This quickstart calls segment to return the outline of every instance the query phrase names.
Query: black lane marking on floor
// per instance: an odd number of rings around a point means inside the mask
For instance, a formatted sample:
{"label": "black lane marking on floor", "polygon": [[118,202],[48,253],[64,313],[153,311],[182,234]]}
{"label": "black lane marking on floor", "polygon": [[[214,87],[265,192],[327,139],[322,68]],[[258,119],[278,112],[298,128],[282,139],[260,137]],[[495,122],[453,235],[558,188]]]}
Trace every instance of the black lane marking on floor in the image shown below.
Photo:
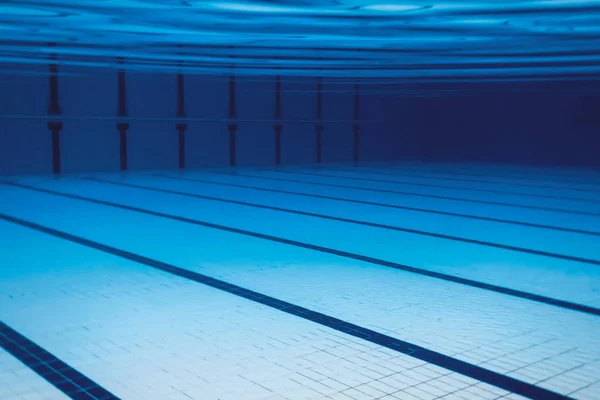
{"label": "black lane marking on floor", "polygon": [[49,194],[126,210],[205,227],[261,239],[338,256],[426,276],[508,295],[550,305],[594,315],[600,316],[600,309],[589,306],[566,301],[486,283],[414,267],[371,257],[292,240],[250,231],[179,216],[159,212],[91,198],[10,182],[0,182],[8,185],[37,192]]}
{"label": "black lane marking on floor", "polygon": [[[499,190],[465,188],[436,184],[432,184],[418,183],[385,179],[379,179],[350,176],[339,175],[324,173],[317,173],[283,170],[268,169],[269,172],[275,172],[287,174],[313,176],[342,179],[371,182],[396,184],[410,186],[414,186],[438,189],[446,189],[467,192],[474,192],[489,193],[499,195],[510,195],[514,196],[539,198],[554,199],[573,201],[596,204],[600,203],[600,200],[585,199],[577,198],[561,197],[537,194],[532,194]],[[365,172],[352,171],[358,173],[363,173]]]}
{"label": "black lane marking on floor", "polygon": [[260,204],[197,194],[130,183],[120,182],[96,178],[84,178],[87,180],[106,184],[177,195],[182,196],[199,199],[239,205],[291,214],[311,217],[334,221],[395,231],[440,239],[447,240],[495,248],[529,254],[545,257],[582,263],[600,266],[600,260],[591,259],[544,251],[497,243],[426,231],[376,223],[327,215]]}
{"label": "black lane marking on floor", "polygon": [[[76,400],[119,400],[119,398],[64,362],[18,332],[0,320],[0,346],[15,357],[41,377],[70,398]],[[1,219],[20,224],[11,217],[6,217],[0,214]]]}
{"label": "black lane marking on floor", "polygon": [[[335,184],[331,184],[309,181],[298,180],[286,178],[281,178],[267,177],[245,173],[241,173],[237,171],[233,172],[216,171],[210,171],[210,173],[232,176],[250,177],[258,179],[276,181],[300,183],[309,185],[340,188],[371,192],[394,194],[398,194],[406,196],[441,199],[461,202],[491,205],[535,210],[556,212],[589,216],[600,217],[600,213],[596,213],[557,208],[524,205],[520,204],[508,203],[480,200],[469,199],[456,197],[435,195],[417,194],[419,193],[380,189],[368,188],[353,186]],[[279,172],[274,170],[272,172]]]}
{"label": "black lane marking on floor", "polygon": [[[589,176],[590,180],[571,180],[572,176],[560,175],[547,176],[545,172],[538,171],[538,173],[534,172],[531,174],[526,173],[523,175],[506,175],[501,172],[499,174],[493,171],[488,170],[482,174],[473,173],[468,169],[466,170],[462,169],[455,172],[442,172],[446,174],[473,177],[494,177],[502,179],[511,179],[529,181],[547,182],[571,184],[579,184],[596,186],[600,184],[600,176],[596,179]],[[380,168],[384,168],[388,167],[410,171],[440,173],[437,169],[431,170],[416,169],[406,166],[390,164],[392,165],[380,165],[375,167]],[[440,166],[439,168],[444,168],[444,166]],[[548,171],[548,173],[552,173],[552,171]]]}
{"label": "black lane marking on floor", "polygon": [[[534,184],[501,182],[476,179],[464,179],[449,177],[441,175],[436,176],[426,175],[420,175],[417,171],[413,172],[401,170],[396,170],[397,173],[391,172],[393,170],[382,170],[374,167],[358,166],[356,167],[334,167],[329,170],[334,171],[340,171],[396,177],[404,178],[403,177],[424,179],[431,180],[438,180],[472,183],[481,183],[506,186],[515,186],[533,188],[540,188],[558,191],[573,191],[600,194],[600,190],[578,188],[572,187],[560,187]],[[600,200],[585,199],[581,198],[533,194],[500,190],[470,189],[457,188],[448,186],[448,188],[455,188],[461,190],[469,190],[484,191],[494,193],[501,193],[539,197],[552,198],[579,201],[588,201],[596,203],[600,202]],[[404,182],[390,181],[392,182],[405,184]],[[428,172],[431,174],[437,174],[434,172]]]}
{"label": "black lane marking on floor", "polygon": [[347,198],[322,195],[284,190],[266,188],[249,185],[211,181],[195,178],[183,177],[179,177],[163,174],[155,173],[150,175],[170,179],[191,182],[195,182],[221,186],[241,188],[253,190],[294,195],[299,196],[317,198],[345,202],[396,209],[449,216],[500,223],[538,228],[594,236],[600,236],[600,232],[569,228],[550,225],[532,223],[488,217],[428,209],[365,201]]}
{"label": "black lane marking on floor", "polygon": [[113,247],[61,231],[0,213],[0,219],[10,222],[119,257],[181,277],[234,295],[312,322],[389,349],[477,380],[532,399],[569,399],[568,397],[460,360],[369,329],[337,318],[302,307],[252,290],[166,263]]}

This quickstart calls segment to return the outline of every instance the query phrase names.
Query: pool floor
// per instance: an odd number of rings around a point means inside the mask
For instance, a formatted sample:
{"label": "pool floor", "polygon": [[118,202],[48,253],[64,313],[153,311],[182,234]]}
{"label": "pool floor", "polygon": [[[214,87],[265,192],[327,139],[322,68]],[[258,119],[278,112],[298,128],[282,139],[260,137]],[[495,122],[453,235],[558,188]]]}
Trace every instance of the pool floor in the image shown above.
{"label": "pool floor", "polygon": [[456,399],[600,399],[600,171],[469,164],[377,163],[357,166],[346,165],[154,171],[54,176],[3,177],[0,193],[0,399],[133,399],[269,400]]}

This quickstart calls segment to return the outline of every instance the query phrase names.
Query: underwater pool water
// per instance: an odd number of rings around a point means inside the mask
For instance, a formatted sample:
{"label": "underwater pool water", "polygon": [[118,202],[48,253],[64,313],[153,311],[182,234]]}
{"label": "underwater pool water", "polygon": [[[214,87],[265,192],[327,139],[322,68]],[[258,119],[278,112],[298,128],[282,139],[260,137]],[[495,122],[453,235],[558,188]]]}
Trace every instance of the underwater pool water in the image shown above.
{"label": "underwater pool water", "polygon": [[[0,396],[4,399],[76,398],[115,399],[477,399],[564,398],[595,399],[600,396],[600,269],[600,175],[594,171],[466,164],[374,163],[355,166],[248,168],[71,175],[59,178],[38,176],[6,177],[0,187],[0,228],[3,244],[0,260],[2,367]],[[40,376],[17,363],[7,352],[12,352]]]}
{"label": "underwater pool water", "polygon": [[11,0],[0,2],[0,400],[343,400],[600,399],[600,176],[598,152],[600,121],[600,0],[425,1],[361,0]]}
{"label": "underwater pool water", "polygon": [[495,1],[471,0],[457,1],[323,0],[268,1],[122,0],[20,0],[3,2],[0,6],[0,63],[45,64],[49,54],[58,55],[60,64],[92,67],[115,66],[115,57],[127,57],[126,68],[150,71],[181,71],[199,74],[231,74],[261,76],[270,75],[317,76],[344,78],[462,81],[468,80],[499,81],[511,80],[596,79],[600,70],[600,1],[529,0]]}

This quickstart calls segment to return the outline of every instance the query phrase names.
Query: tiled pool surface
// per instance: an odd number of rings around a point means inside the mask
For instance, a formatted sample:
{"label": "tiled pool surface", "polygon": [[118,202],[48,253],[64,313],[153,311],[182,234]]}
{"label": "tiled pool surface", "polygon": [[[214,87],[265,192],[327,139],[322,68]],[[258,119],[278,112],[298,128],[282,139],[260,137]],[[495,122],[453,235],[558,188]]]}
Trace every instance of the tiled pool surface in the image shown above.
{"label": "tiled pool surface", "polygon": [[316,167],[249,168],[55,176],[4,177],[0,186],[0,238],[0,399],[333,399],[502,399],[600,398],[600,174],[593,171],[500,166],[414,163]]}

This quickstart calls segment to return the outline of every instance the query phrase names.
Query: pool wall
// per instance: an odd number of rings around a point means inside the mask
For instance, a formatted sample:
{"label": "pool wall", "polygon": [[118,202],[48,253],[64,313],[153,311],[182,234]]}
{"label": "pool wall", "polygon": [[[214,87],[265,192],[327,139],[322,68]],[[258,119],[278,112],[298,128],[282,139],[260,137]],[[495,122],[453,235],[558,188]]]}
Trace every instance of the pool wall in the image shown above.
{"label": "pool wall", "polygon": [[596,83],[530,83],[519,88],[511,84],[475,85],[416,85],[394,82],[383,83],[357,82],[347,79],[321,79],[314,77],[248,77],[231,75],[215,76],[139,72],[127,70],[125,61],[113,69],[63,66],[51,59],[48,64],[30,65],[4,64],[0,73],[0,173],[5,175],[62,172],[104,171],[261,165],[391,160],[474,161],[598,166],[597,147],[590,144],[599,142],[600,122],[600,102]]}

